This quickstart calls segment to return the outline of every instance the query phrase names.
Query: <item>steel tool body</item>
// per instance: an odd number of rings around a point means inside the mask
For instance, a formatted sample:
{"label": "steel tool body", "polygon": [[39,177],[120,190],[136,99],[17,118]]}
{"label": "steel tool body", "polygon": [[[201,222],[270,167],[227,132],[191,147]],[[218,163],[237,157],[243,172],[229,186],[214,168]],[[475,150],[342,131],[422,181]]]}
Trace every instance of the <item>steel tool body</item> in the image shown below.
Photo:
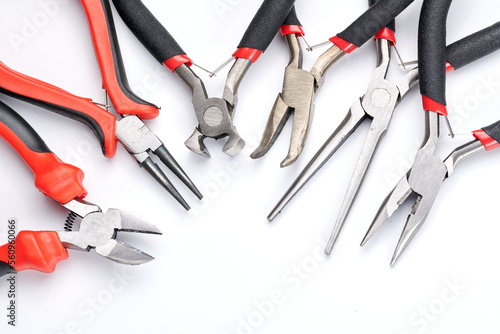
{"label": "steel tool body", "polygon": [[484,151],[489,151],[500,147],[500,121],[476,131],[472,133],[476,139],[458,147],[451,152],[449,156],[438,164],[434,164],[432,169],[425,171],[421,171],[418,176],[419,188],[411,184],[415,179],[410,180],[410,176],[416,177],[412,168],[407,173],[398,183],[394,189],[383,202],[375,218],[362,241],[361,245],[364,246],[376,232],[407,199],[412,193],[416,194],[418,198],[414,205],[406,223],[392,259],[391,266],[395,263],[424,222],[428,215],[433,205],[442,184],[454,171],[457,166],[464,160]]}
{"label": "steel tool body", "polygon": [[[484,134],[489,138],[485,141],[478,140],[463,147],[458,148],[458,153],[454,153],[444,162],[434,154],[439,139],[439,122],[440,116],[447,115],[445,91],[445,65],[446,54],[444,45],[446,41],[446,16],[452,0],[425,0],[422,9],[419,26],[419,66],[421,74],[421,91],[425,113],[426,131],[423,143],[417,154],[412,167],[396,186],[383,203],[362,244],[366,242],[378,227],[385,222],[400,205],[413,193],[418,196],[409,215],[391,261],[392,266],[399,258],[425,221],[436,198],[442,182],[453,169],[455,164],[454,157],[458,154],[458,160],[463,160],[462,154],[466,157],[481,150],[481,145],[487,146],[486,141],[497,145],[495,138],[498,138],[498,123],[475,133],[476,138],[479,133]],[[496,30],[492,31],[488,45],[483,47],[481,51],[495,50],[500,47],[500,36],[497,23]],[[476,57],[479,50],[473,50]]]}

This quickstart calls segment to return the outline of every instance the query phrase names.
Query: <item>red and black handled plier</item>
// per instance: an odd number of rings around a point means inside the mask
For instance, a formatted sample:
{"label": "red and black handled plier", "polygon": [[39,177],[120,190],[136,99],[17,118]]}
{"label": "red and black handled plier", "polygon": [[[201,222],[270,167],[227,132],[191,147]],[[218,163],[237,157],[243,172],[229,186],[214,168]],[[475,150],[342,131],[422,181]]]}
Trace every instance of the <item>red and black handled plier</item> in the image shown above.
{"label": "red and black handled plier", "polygon": [[[62,162],[48,147],[42,139],[30,125],[18,114],[4,103],[0,102],[0,135],[14,148],[31,170],[35,178],[35,185],[42,193],[51,198],[70,211],[64,230],[60,231],[21,231],[14,240],[0,247],[0,275],[8,273],[11,267],[17,271],[28,269],[34,269],[44,272],[50,272],[54,271],[56,264],[68,257],[67,248],[88,251],[94,249],[98,254],[120,263],[129,264],[140,264],[153,260],[151,256],[115,238],[118,231],[124,231],[155,234],[162,234],[158,228],[129,213],[115,209],[110,209],[105,213],[96,205],[83,200],[87,193],[82,183],[84,175],[79,168]],[[73,225],[77,218],[81,219],[78,231],[73,231]]]}
{"label": "red and black handled plier", "polygon": [[123,116],[118,122],[112,114],[108,113],[94,104],[88,99],[75,96],[59,88],[15,71],[0,62],[0,92],[4,93],[43,107],[79,121],[89,126],[96,135],[100,142],[104,153],[107,157],[113,157],[116,150],[116,138],[120,141],[141,166],[161,184],[185,208],[189,210],[189,206],[165,174],[149,155],[154,154],[201,200],[202,195],[162,142],[144,123],[141,118],[147,119],[156,117],[158,113],[158,107],[142,100],[131,91],[128,85],[114,26],[112,14],[108,1],[82,0],[89,21],[92,37],[99,62],[105,87],[117,112]]}

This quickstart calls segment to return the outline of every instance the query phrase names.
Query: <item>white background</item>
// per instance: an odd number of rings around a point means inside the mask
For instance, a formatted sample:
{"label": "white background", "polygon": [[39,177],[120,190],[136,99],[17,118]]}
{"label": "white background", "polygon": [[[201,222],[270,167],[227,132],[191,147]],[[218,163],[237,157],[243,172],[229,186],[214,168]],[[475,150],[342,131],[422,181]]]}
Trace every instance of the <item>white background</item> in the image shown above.
{"label": "white background", "polygon": [[[332,67],[316,102],[316,113],[305,150],[294,166],[280,170],[279,163],[286,155],[291,127],[289,123],[270,152],[257,162],[248,157],[258,143],[277,93],[281,90],[283,70],[289,60],[286,44],[279,35],[242,82],[234,123],[248,144],[240,155],[230,158],[221,152],[224,141],[205,140],[213,158],[207,160],[192,153],[182,144],[197,125],[189,90],[178,77],[156,63],[115,14],[116,25],[131,87],[144,98],[162,107],[159,118],[147,121],[206,196],[201,203],[176,181],[177,186],[193,208],[188,214],[146,173],[139,169],[120,144],[115,159],[105,159],[91,131],[81,124],[33,106],[0,96],[27,119],[61,158],[85,170],[88,199],[104,208],[114,207],[137,212],[164,231],[164,236],[124,235],[120,238],[157,257],[152,263],[137,267],[123,267],[96,255],[71,251],[69,259],[60,263],[52,275],[29,271],[18,274],[18,327],[14,330],[6,325],[7,283],[0,281],[0,326],[2,333],[65,333],[140,332],[225,334],[244,333],[499,333],[500,294],[498,265],[500,222],[497,217],[500,152],[485,153],[463,163],[443,186],[426,223],[393,269],[388,264],[411,205],[406,203],[364,249],[358,245],[383,199],[410,165],[423,137],[424,121],[418,89],[414,89],[398,107],[389,130],[376,155],[360,193],[331,256],[323,256],[323,248],[332,228],[370,122],[365,122],[272,224],[265,218],[281,195],[343,118],[351,104],[364,93],[375,66],[375,45],[371,41]],[[0,59],[10,67],[102,103],[104,94],[83,8],[78,0],[59,1],[49,14],[42,4],[56,0],[0,1]],[[144,1],[195,62],[213,70],[232,54],[261,1],[203,0],[167,1]],[[67,212],[34,189],[32,174],[17,155],[4,141],[0,141],[0,240],[6,240],[8,218],[16,217],[19,230],[62,229]],[[448,103],[455,131],[464,134],[498,120],[500,100],[498,53],[448,76]],[[366,9],[366,1],[312,1],[297,1],[297,9],[311,44],[319,43],[338,33]],[[497,21],[500,5],[497,1],[456,1],[451,8],[448,24],[448,42],[452,42]],[[416,59],[416,34],[421,1],[416,1],[397,20],[398,47],[406,61]],[[444,158],[455,147],[473,138],[469,135],[448,139],[444,125],[437,153]],[[195,69],[205,82],[210,95],[221,96],[226,71],[213,80]],[[324,49],[305,54],[304,68],[309,69]],[[389,77],[397,82],[406,73],[393,62]],[[39,25],[30,36],[22,34],[27,21]],[[11,39],[16,35],[26,39],[17,46]]]}

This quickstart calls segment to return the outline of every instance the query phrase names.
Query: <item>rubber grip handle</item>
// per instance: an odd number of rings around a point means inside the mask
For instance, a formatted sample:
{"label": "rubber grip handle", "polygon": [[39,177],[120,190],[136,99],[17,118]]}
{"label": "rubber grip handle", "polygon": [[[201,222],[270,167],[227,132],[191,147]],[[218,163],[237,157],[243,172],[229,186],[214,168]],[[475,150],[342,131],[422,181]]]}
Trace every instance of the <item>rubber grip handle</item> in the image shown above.
{"label": "rubber grip handle", "polygon": [[141,0],[112,0],[119,14],[127,26],[152,55],[162,64],[168,59],[176,56],[186,54],[183,50],[172,36],[160,22],[156,18],[143,3]]}
{"label": "rubber grip handle", "polygon": [[486,127],[482,128],[482,129],[485,133],[496,141],[496,142],[500,144],[500,121],[498,121]]}
{"label": "rubber grip handle", "polygon": [[126,75],[110,6],[109,0],[80,0],[85,10],[87,17],[94,46],[103,79],[104,85],[117,112],[123,115],[136,115],[143,119],[152,119],[158,116],[159,112],[158,107],[142,99],[133,93],[129,86]]}
{"label": "rubber grip handle", "polygon": [[245,32],[237,48],[248,48],[257,50],[264,52],[270,44],[276,34],[290,12],[295,1],[293,0],[264,0],[262,4]]}
{"label": "rubber grip handle", "polygon": [[452,0],[424,0],[420,15],[418,31],[418,51],[420,80],[420,91],[423,96],[443,106],[446,106],[446,25],[448,13]]}
{"label": "rubber grip handle", "polygon": [[51,273],[55,270],[57,263],[68,258],[68,253],[59,238],[57,232],[51,231],[20,231],[16,237],[13,244],[8,243],[4,245],[0,246],[0,261],[7,263],[14,263],[13,268],[18,271],[31,269],[46,273]]}
{"label": "rubber grip handle", "polygon": [[[385,28],[389,29],[394,32],[396,31],[395,21],[393,18],[393,20],[389,22],[389,23],[385,25]],[[369,6],[370,7],[372,6],[380,0],[368,0]]]}
{"label": "rubber grip handle", "polygon": [[0,61],[0,92],[35,105],[39,106],[80,122],[91,128],[98,139],[104,155],[109,158],[113,157],[116,152],[117,142],[115,136],[115,130],[116,120],[115,116],[98,107],[88,99],[76,96],[55,86],[15,71]]}
{"label": "rubber grip handle", "polygon": [[288,15],[285,19],[282,25],[297,26],[303,26],[298,18],[296,11],[295,6],[293,6]]}
{"label": "rubber grip handle", "polygon": [[75,198],[82,198],[86,196],[87,192],[82,184],[84,173],[77,167],[64,163],[53,153],[50,150],[42,139],[30,125],[18,114],[4,103],[0,102],[0,136],[6,140],[16,151],[29,167],[34,175],[36,188],[43,193],[61,204],[65,204]]}
{"label": "rubber grip handle", "polygon": [[500,21],[490,26],[464,38],[448,46],[446,59],[455,70],[469,64],[500,49]]}
{"label": "rubber grip handle", "polygon": [[415,0],[380,0],[374,4],[343,31],[337,35],[341,39],[357,47],[361,46],[378,32],[392,21]]}

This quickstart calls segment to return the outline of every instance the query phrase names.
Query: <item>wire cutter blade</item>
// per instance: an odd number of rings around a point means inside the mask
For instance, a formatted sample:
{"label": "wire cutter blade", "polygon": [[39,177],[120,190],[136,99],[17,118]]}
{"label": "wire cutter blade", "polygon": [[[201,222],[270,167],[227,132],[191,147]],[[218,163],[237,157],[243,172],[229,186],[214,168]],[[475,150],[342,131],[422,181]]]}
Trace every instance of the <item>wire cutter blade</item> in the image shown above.
{"label": "wire cutter blade", "polygon": [[131,265],[136,265],[148,262],[155,258],[140,250],[117,239],[117,232],[127,232],[153,234],[161,235],[163,233],[155,226],[130,213],[115,209],[109,209],[106,213],[100,212],[94,212],[83,217],[78,231],[59,231],[58,234],[61,241],[65,247],[78,250],[87,251],[95,249],[96,253],[109,259],[119,263]]}

